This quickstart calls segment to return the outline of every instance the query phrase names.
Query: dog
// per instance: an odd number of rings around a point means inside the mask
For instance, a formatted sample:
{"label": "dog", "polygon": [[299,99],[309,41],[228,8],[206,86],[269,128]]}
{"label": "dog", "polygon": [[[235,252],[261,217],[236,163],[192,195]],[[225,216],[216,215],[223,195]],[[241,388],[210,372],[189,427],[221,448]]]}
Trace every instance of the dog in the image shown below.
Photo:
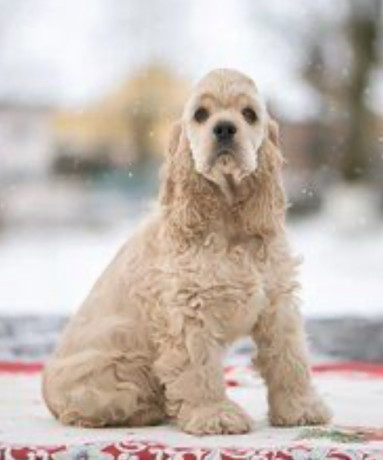
{"label": "dog", "polygon": [[226,347],[239,337],[251,336],[258,347],[254,365],[267,385],[270,423],[276,426],[323,424],[330,420],[331,413],[312,384],[306,340],[300,312],[296,276],[297,260],[291,253],[285,228],[286,199],[281,178],[283,159],[280,149],[277,123],[269,115],[253,81],[235,70],[220,69],[211,72],[197,84],[186,104],[181,120],[174,125],[162,178],[158,209],[136,232],[118,253],[94,286],[78,313],[71,319],[43,373],[43,394],[50,411],[63,423],[86,427],[154,425],[168,419],[186,432],[196,435],[245,433],[252,429],[252,421],[242,408],[226,396],[221,356]]}

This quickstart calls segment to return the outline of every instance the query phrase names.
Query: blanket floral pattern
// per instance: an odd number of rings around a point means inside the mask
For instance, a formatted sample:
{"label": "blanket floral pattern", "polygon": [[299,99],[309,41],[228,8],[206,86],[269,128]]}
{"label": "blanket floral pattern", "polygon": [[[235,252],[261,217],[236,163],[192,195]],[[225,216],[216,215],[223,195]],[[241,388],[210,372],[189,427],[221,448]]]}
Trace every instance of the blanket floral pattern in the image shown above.
{"label": "blanket floral pattern", "polygon": [[6,460],[129,460],[166,460],[171,459],[182,460],[238,460],[242,459],[255,460],[325,460],[329,459],[338,460],[383,460],[383,451],[378,449],[358,448],[347,448],[319,446],[311,447],[304,444],[285,447],[258,449],[223,448],[217,449],[177,447],[172,447],[156,443],[129,440],[129,441],[110,444],[86,444],[73,446],[39,447],[24,447],[20,448],[14,447],[0,446],[0,458]]}

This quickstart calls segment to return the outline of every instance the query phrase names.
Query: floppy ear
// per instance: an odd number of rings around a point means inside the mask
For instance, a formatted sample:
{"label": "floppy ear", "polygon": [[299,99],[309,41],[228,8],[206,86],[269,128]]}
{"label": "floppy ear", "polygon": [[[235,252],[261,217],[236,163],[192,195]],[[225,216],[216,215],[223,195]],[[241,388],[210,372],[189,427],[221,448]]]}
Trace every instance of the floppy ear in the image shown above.
{"label": "floppy ear", "polygon": [[272,144],[271,145],[273,160],[278,163],[278,166],[280,166],[285,162],[284,158],[282,154],[279,130],[279,126],[277,122],[273,119],[269,118],[267,126],[266,143]]}
{"label": "floppy ear", "polygon": [[181,135],[182,127],[181,121],[177,121],[172,125],[168,144],[167,155],[166,160],[162,167],[160,171],[160,179],[161,183],[160,192],[160,202],[165,205],[169,204],[172,199],[174,195],[174,182],[171,176],[171,165],[172,159],[176,153],[179,143]]}
{"label": "floppy ear", "polygon": [[272,142],[276,147],[280,148],[280,147],[279,127],[276,121],[270,118],[268,124],[267,128],[268,132],[268,137],[271,143]]}
{"label": "floppy ear", "polygon": [[247,225],[251,228],[264,239],[271,237],[279,232],[284,224],[286,202],[284,189],[282,179],[282,165],[284,161],[280,149],[279,132],[277,123],[273,120],[269,119],[266,129],[266,135],[259,151],[259,165],[253,176],[255,184],[255,193],[253,193],[252,198],[248,204]]}
{"label": "floppy ear", "polygon": [[195,172],[192,153],[183,122],[176,122],[173,127],[170,138],[167,158],[164,167],[160,195],[160,200],[166,219],[167,232],[184,248],[197,238],[204,234],[210,220],[216,218],[218,207],[216,195],[213,191],[213,185]]}
{"label": "floppy ear", "polygon": [[179,119],[179,121],[173,123],[169,139],[168,148],[168,155],[173,156],[177,150],[177,149],[179,145],[182,132],[182,123]]}
{"label": "floppy ear", "polygon": [[162,183],[160,193],[160,202],[165,205],[169,205],[175,198],[175,194],[176,182],[182,182],[187,176],[186,169],[190,168],[191,159],[189,143],[187,139],[182,121],[180,120],[173,124],[169,138],[168,149],[168,155],[161,171],[160,178]]}

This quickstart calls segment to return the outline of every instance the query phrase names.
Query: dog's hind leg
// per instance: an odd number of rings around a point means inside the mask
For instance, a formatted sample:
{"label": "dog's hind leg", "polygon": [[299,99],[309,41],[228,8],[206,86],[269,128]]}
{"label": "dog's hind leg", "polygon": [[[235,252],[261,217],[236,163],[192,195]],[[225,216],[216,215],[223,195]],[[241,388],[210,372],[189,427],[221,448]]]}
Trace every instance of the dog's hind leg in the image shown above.
{"label": "dog's hind leg", "polygon": [[162,389],[157,379],[152,373],[150,363],[145,363],[136,356],[127,358],[123,355],[102,360],[98,357],[91,368],[87,365],[86,374],[79,375],[78,363],[72,368],[60,369],[60,361],[56,362],[54,367],[47,369],[45,377],[45,397],[51,410],[62,423],[67,424],[90,427],[113,426],[137,426],[157,424],[165,418]]}
{"label": "dog's hind leg", "polygon": [[125,388],[116,390],[113,392],[108,392],[91,387],[84,387],[73,390],[70,396],[70,403],[59,416],[59,420],[65,424],[87,427],[118,426],[137,426],[152,425],[160,423],[164,418],[164,412],[162,406],[154,401],[145,401],[139,388],[133,384],[126,383]]}

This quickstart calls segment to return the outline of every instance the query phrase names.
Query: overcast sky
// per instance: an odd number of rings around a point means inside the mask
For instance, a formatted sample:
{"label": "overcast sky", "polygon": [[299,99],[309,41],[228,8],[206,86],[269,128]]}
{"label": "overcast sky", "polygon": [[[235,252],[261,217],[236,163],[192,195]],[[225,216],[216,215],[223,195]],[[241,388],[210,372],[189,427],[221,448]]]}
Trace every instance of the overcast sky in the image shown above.
{"label": "overcast sky", "polygon": [[195,80],[214,67],[233,67],[251,74],[256,80],[262,92],[285,112],[305,116],[316,111],[316,95],[299,76],[302,63],[304,46],[300,46],[299,40],[309,39],[310,34],[323,23],[337,21],[342,15],[344,2],[340,1],[321,0],[319,7],[314,7],[310,0],[269,0],[265,3],[248,0],[28,0],[0,0],[0,98],[26,100],[63,105],[85,105],[111,90],[119,82],[151,59],[162,60],[181,75]]}

